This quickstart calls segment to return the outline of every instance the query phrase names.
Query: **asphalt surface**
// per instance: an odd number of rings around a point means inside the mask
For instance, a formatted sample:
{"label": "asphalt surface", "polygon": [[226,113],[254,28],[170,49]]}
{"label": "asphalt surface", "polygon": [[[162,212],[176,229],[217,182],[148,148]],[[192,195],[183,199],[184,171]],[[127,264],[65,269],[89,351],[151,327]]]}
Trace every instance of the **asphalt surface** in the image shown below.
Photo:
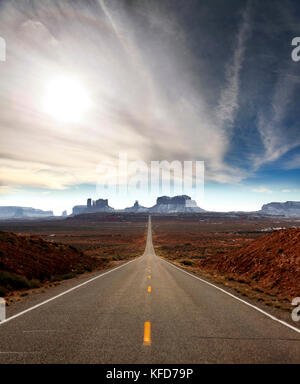
{"label": "asphalt surface", "polygon": [[162,260],[155,255],[152,243],[151,222],[150,222],[145,252],[142,256],[131,262],[102,275],[92,281],[0,325],[0,363],[300,363],[300,334],[279,323],[219,290],[192,277]]}

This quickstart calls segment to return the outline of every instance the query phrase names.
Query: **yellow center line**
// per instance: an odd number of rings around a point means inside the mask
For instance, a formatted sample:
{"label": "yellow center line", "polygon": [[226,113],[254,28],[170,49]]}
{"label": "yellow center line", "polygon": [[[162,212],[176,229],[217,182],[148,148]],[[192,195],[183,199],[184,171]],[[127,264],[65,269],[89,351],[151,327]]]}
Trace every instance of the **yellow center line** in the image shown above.
{"label": "yellow center line", "polygon": [[143,345],[147,346],[151,345],[151,323],[148,321],[147,320],[144,324],[144,338]]}
{"label": "yellow center line", "polygon": [[150,294],[151,290],[151,286],[148,286],[148,291]]}

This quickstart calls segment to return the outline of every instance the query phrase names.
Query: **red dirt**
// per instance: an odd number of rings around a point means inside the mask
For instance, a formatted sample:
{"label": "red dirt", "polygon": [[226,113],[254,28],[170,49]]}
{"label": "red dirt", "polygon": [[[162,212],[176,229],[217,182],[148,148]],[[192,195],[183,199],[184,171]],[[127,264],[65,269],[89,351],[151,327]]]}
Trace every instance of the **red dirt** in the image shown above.
{"label": "red dirt", "polygon": [[210,271],[215,270],[243,278],[248,282],[253,282],[267,290],[280,293],[285,294],[291,297],[299,296],[300,291],[300,229],[286,229],[271,233],[260,238],[241,248],[228,252],[222,252],[202,259],[197,262],[197,266]]}
{"label": "red dirt", "polygon": [[0,270],[2,270],[24,276],[29,279],[36,279],[44,281],[54,276],[63,275],[71,272],[89,270],[95,267],[96,260],[93,258],[82,253],[75,248],[68,245],[64,245],[46,241],[36,236],[23,236],[8,232],[0,232]]}

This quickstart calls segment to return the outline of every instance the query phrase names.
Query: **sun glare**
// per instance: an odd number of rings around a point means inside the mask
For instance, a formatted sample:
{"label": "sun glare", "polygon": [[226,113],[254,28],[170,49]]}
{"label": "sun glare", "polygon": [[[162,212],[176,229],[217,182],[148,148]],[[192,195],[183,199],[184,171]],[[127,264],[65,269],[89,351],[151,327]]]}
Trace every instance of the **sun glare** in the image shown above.
{"label": "sun glare", "polygon": [[56,119],[63,122],[80,122],[90,107],[90,100],[84,86],[76,78],[68,77],[58,77],[49,82],[46,87],[46,92],[44,102],[44,111],[51,116]]}

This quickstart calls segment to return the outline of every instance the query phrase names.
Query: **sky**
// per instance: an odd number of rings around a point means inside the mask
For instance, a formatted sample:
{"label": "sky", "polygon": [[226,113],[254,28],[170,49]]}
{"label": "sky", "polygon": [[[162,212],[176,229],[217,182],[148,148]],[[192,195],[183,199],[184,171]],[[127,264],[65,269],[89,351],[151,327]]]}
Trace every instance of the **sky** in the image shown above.
{"label": "sky", "polygon": [[300,137],[299,133],[300,63],[292,60],[292,39],[300,34],[300,2],[287,0],[163,0],[42,0],[1,0],[0,5],[0,35],[6,42],[6,61],[0,62],[0,158],[0,205],[19,205],[52,210],[58,215],[66,208],[70,214],[73,205],[85,203],[87,198],[108,197],[110,205],[116,208],[131,206],[136,198],[144,206],[154,205],[157,196],[153,193],[120,194],[112,196],[99,193],[99,167],[116,162],[121,152],[126,154],[130,163],[139,161],[149,165],[151,161],[203,161],[205,165],[204,182],[204,195],[187,190],[202,208],[215,211],[258,210],[263,204],[273,201],[300,200]]}

